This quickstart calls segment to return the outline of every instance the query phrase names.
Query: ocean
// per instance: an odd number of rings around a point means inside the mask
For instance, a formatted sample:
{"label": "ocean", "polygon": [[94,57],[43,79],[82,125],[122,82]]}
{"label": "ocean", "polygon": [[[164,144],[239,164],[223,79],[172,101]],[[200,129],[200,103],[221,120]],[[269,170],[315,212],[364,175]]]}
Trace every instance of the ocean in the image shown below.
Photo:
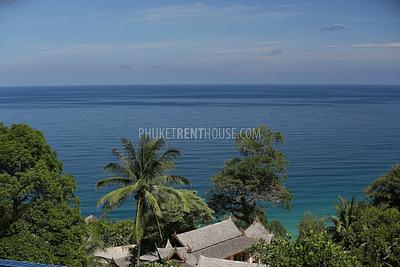
{"label": "ocean", "polygon": [[[134,86],[110,86],[0,87],[0,121],[7,125],[15,123],[26,123],[43,132],[49,142],[64,164],[65,172],[73,175],[77,178],[82,214],[99,216],[100,212],[95,203],[105,191],[95,189],[96,181],[103,176],[102,167],[114,159],[110,149],[119,146],[120,137],[127,137],[137,141],[140,128],[182,127],[207,128],[243,128],[254,127],[264,124],[284,135],[286,143],[279,148],[286,154],[288,175],[286,183],[294,195],[290,210],[284,210],[278,207],[265,206],[269,220],[279,219],[291,233],[296,233],[296,224],[306,211],[321,216],[335,213],[334,205],[339,195],[349,198],[354,195],[359,199],[364,199],[363,191],[368,184],[400,160],[400,86],[330,85],[138,85]],[[202,196],[207,197],[211,186],[210,178],[222,168],[224,161],[238,155],[233,140],[204,140],[167,140],[167,147],[177,147],[182,153],[174,173],[188,177],[192,182],[190,188],[198,191]],[[116,218],[134,218],[133,202],[129,202],[110,215]]]}

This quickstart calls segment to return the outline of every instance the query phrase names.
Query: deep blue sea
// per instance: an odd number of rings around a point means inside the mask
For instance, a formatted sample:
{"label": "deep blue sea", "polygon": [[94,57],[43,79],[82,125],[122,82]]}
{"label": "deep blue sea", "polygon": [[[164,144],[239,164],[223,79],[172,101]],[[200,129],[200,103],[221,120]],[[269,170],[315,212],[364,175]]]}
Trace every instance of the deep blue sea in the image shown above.
{"label": "deep blue sea", "polygon": [[[280,148],[286,153],[288,164],[288,174],[287,185],[293,193],[292,208],[288,211],[272,207],[267,208],[268,217],[281,220],[292,233],[296,233],[296,225],[300,217],[308,210],[318,215],[334,214],[334,204],[339,194],[348,198],[353,195],[363,199],[363,190],[371,181],[383,173],[400,160],[400,86],[372,86],[266,85],[166,85],[162,86],[85,86],[0,88],[0,121],[8,125],[15,123],[26,123],[42,131],[63,162],[66,172],[75,176],[78,182],[78,193],[84,215],[100,215],[95,202],[104,191],[95,191],[96,180],[103,176],[102,167],[114,159],[111,153],[112,147],[119,147],[119,139],[124,136],[137,141],[139,128],[162,127],[230,127],[234,128],[253,127],[264,124],[275,130],[281,131],[287,143]],[[210,177],[216,173],[227,159],[237,155],[233,140],[168,140],[167,145],[181,150],[182,155],[177,164],[176,173],[187,176],[192,182],[191,188],[197,190],[206,198],[210,185]],[[111,215],[120,218],[134,217],[133,203],[128,203]]]}

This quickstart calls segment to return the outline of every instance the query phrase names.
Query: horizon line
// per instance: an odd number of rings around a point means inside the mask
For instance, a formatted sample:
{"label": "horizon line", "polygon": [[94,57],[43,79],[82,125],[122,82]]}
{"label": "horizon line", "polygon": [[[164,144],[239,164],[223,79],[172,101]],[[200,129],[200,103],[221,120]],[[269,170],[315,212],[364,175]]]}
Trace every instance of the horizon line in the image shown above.
{"label": "horizon line", "polygon": [[251,86],[283,86],[287,85],[294,86],[353,86],[400,86],[400,83],[345,83],[139,83],[135,84],[133,83],[131,84],[62,84],[24,85],[0,85],[0,88],[15,88],[38,87],[96,87],[125,86],[190,86],[227,86],[225,85],[234,86],[244,86],[242,85]]}

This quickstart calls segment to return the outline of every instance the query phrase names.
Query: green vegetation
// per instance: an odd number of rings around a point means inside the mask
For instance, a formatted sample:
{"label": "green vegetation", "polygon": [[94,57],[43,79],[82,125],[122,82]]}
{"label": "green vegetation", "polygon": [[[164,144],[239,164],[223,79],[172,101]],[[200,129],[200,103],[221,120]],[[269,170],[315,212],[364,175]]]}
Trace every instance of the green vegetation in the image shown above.
{"label": "green vegetation", "polygon": [[[197,195],[194,191],[183,190],[182,192],[187,196],[189,204],[189,210],[187,211],[183,210],[180,204],[176,203],[175,199],[167,196],[162,196],[159,200],[162,216],[159,221],[159,226],[153,221],[150,215],[145,217],[145,227],[144,229],[147,234],[143,237],[141,245],[143,254],[155,250],[155,243],[160,247],[165,246],[168,239],[175,233],[179,233],[192,230],[202,225],[209,223],[213,218],[213,212],[204,201],[204,200]],[[161,237],[158,233],[158,226],[162,229],[163,234]]]}
{"label": "green vegetation", "polygon": [[[139,220],[132,221],[128,220],[112,221],[102,219],[85,222],[80,214],[79,201],[75,195],[76,185],[73,176],[63,174],[62,165],[40,132],[25,125],[14,125],[8,128],[0,124],[0,258],[4,258],[42,263],[63,264],[70,266],[83,266],[96,265],[96,258],[92,254],[97,250],[105,247],[131,244],[144,230],[143,243],[145,251],[154,250],[154,244],[165,244],[167,239],[172,233],[191,230],[202,224],[210,222],[213,218],[213,212],[201,198],[193,191],[172,189],[169,185],[188,184],[188,180],[180,176],[167,175],[164,173],[174,166],[172,160],[180,154],[176,149],[170,149],[158,155],[164,144],[163,140],[154,140],[144,137],[137,155],[128,154],[135,150],[129,140],[123,140],[124,151],[113,150],[121,162],[107,164],[105,169],[119,175],[104,179],[98,182],[98,187],[113,184],[125,185],[120,188],[104,196],[100,201],[105,212],[117,207],[132,194],[142,199]],[[134,162],[135,157],[143,160]]]}
{"label": "green vegetation", "polygon": [[85,251],[81,249],[86,232],[84,223],[80,215],[79,202],[75,195],[76,185],[74,177],[63,174],[62,163],[58,160],[55,152],[50,148],[42,134],[26,125],[14,125],[8,128],[0,124],[0,254],[0,258],[4,258],[44,263],[55,263],[73,266],[84,266]]}
{"label": "green vegetation", "polygon": [[287,236],[288,234],[287,230],[285,228],[280,221],[276,220],[272,220],[272,221],[265,224],[264,225],[270,232],[274,233],[274,236],[278,238],[282,238]]}
{"label": "green vegetation", "polygon": [[332,238],[337,242],[342,240],[348,229],[353,222],[356,218],[356,213],[360,205],[355,199],[354,196],[350,201],[346,201],[343,197],[339,197],[339,200],[335,207],[336,209],[336,216],[331,216],[330,218],[333,226],[328,227],[328,231],[332,234]]}
{"label": "green vegetation", "polygon": [[[209,223],[213,218],[213,212],[202,199],[197,195],[195,191],[189,191],[185,190],[184,193],[187,194],[190,208],[189,211],[184,211],[179,203],[176,203],[175,199],[167,196],[162,196],[159,200],[162,216],[157,223],[151,215],[144,216],[144,235],[141,242],[141,255],[155,250],[155,243],[159,246],[165,246],[168,238],[172,236],[175,232],[179,233],[195,229],[199,226]],[[88,222],[88,227],[93,234],[91,239],[100,241],[101,245],[98,244],[97,248],[127,245],[132,243],[135,223],[133,220],[108,220],[104,219],[98,220],[95,219]],[[159,230],[159,226],[162,230],[163,235],[160,238]],[[135,260],[138,255],[134,255]]]}
{"label": "green vegetation", "polygon": [[[243,157],[228,160],[222,170],[213,177],[214,189],[209,206],[195,192],[174,187],[190,183],[185,177],[170,175],[169,171],[174,167],[173,161],[180,153],[175,149],[162,150],[165,144],[163,140],[152,140],[144,135],[137,150],[129,140],[122,139],[123,150],[112,150],[119,161],[105,165],[105,171],[111,172],[113,176],[98,181],[97,188],[112,185],[118,187],[105,195],[98,201],[104,213],[116,208],[132,196],[136,201],[136,217],[132,220],[109,221],[105,218],[84,220],[81,216],[78,199],[75,195],[76,185],[74,177],[63,173],[62,164],[41,133],[25,125],[13,125],[9,127],[0,124],[0,258],[73,266],[100,266],[100,259],[94,256],[94,252],[105,247],[125,245],[137,242],[140,248],[132,253],[132,265],[137,264],[137,256],[154,250],[155,246],[164,246],[172,233],[188,231],[211,222],[214,215],[213,206],[220,217],[231,213],[243,228],[258,217],[276,237],[271,244],[258,243],[249,250],[264,263],[273,266],[400,266],[400,164],[394,167],[365,189],[370,202],[359,202],[354,198],[347,200],[341,197],[336,205],[336,214],[326,219],[317,217],[307,212],[298,224],[299,235],[298,239],[291,239],[279,221],[268,222],[261,206],[262,202],[288,207],[292,196],[284,184],[286,176],[284,155],[274,147],[284,142],[281,134],[264,127],[255,128],[253,137],[239,136],[235,141]],[[178,266],[175,262],[140,265],[151,267]],[[108,266],[113,266],[113,262],[107,262]]]}
{"label": "green vegetation", "polygon": [[284,142],[282,135],[278,132],[273,132],[265,126],[262,126],[254,129],[251,136],[243,134],[238,136],[236,140],[236,144],[243,157],[228,160],[225,164],[223,169],[212,178],[214,185],[214,191],[210,201],[210,205],[219,215],[232,214],[237,220],[239,224],[244,227],[252,223],[256,217],[263,219],[265,216],[263,209],[258,206],[260,201],[264,201],[288,207],[291,199],[291,194],[284,184],[286,178],[285,159],[284,154],[274,147]]}
{"label": "green vegetation", "polygon": [[263,262],[276,266],[400,266],[400,213],[397,202],[396,188],[400,188],[398,180],[399,171],[397,166],[372,183],[366,190],[371,199],[371,203],[358,202],[354,197],[348,201],[341,197],[336,205],[336,215],[329,218],[331,223],[328,227],[324,226],[325,222],[324,218],[318,218],[311,214],[306,214],[299,223],[299,236],[297,240],[277,238],[272,244],[268,245],[261,243],[251,249]]}
{"label": "green vegetation", "polygon": [[283,239],[275,239],[271,244],[259,243],[251,248],[250,251],[252,253],[264,263],[271,266],[282,267],[302,266],[317,267],[323,266],[352,267],[361,266],[361,265],[354,256],[347,254],[341,246],[333,243],[325,233],[321,233],[317,234],[313,233],[308,233],[295,240],[289,238]]}
{"label": "green vegetation", "polygon": [[96,220],[88,222],[88,227],[90,231],[93,235],[97,237],[96,239],[101,240],[103,247],[110,247],[126,245],[131,244],[133,239],[134,221],[130,220],[106,220]]}
{"label": "green vegetation", "polygon": [[324,232],[325,230],[325,219],[323,218],[319,218],[314,215],[311,213],[306,213],[302,218],[297,226],[299,235],[299,238],[301,238],[305,235],[309,234],[310,233],[314,233],[318,234]]}
{"label": "green vegetation", "polygon": [[104,168],[105,171],[115,174],[115,176],[105,178],[98,181],[96,187],[99,188],[111,185],[118,186],[118,188],[106,194],[98,200],[98,206],[102,207],[103,211],[107,212],[118,207],[129,198],[134,196],[136,203],[136,211],[134,231],[134,240],[137,245],[137,263],[139,263],[141,241],[144,235],[145,217],[150,215],[157,223],[160,236],[162,238],[161,228],[159,224],[159,219],[163,217],[159,202],[160,197],[173,197],[176,202],[181,204],[183,210],[189,212],[188,194],[184,191],[176,189],[170,186],[177,185],[186,185],[190,183],[186,178],[181,176],[170,175],[166,172],[174,167],[173,160],[180,155],[178,150],[171,148],[162,153],[161,152],[165,144],[164,140],[160,139],[153,140],[144,134],[141,138],[138,151],[130,140],[126,139],[121,140],[123,151],[112,149],[113,154],[117,157],[118,161],[107,164]]}
{"label": "green vegetation", "polygon": [[362,205],[357,212],[354,221],[343,235],[342,239],[339,243],[347,250],[356,256],[364,266],[400,266],[400,211],[392,208],[384,209],[379,208],[368,205]]}
{"label": "green vegetation", "polygon": [[379,206],[391,207],[395,208],[400,209],[400,166],[399,164],[395,166],[384,175],[373,182],[366,190],[367,195],[370,197],[373,204]]}

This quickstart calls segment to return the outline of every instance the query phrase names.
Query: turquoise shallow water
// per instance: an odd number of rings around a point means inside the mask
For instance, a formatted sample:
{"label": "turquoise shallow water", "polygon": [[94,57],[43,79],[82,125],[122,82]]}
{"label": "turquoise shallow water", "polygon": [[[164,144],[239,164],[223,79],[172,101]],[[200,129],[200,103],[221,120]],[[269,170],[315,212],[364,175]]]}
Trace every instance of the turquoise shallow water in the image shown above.
{"label": "turquoise shallow water", "polygon": [[[293,234],[298,220],[307,210],[319,215],[326,215],[334,212],[333,205],[338,195],[363,197],[363,190],[373,179],[382,174],[395,163],[400,161],[400,86],[338,86],[238,85],[173,85],[167,86],[132,86],[46,87],[0,88],[0,121],[8,125],[15,123],[27,123],[43,132],[64,163],[65,171],[77,177],[82,210],[85,215],[100,214],[95,202],[104,191],[96,191],[94,187],[96,180],[103,175],[101,167],[113,159],[110,151],[112,147],[118,147],[120,137],[138,138],[138,128],[153,127],[253,127],[264,124],[283,133],[287,143],[282,148],[288,159],[288,187],[292,190],[294,197],[291,210],[287,211],[272,207],[267,208],[268,217],[280,219]],[[236,154],[232,140],[169,140],[167,145],[179,148],[183,155],[178,161],[176,173],[184,175],[192,180],[192,187],[206,197],[210,186],[210,177],[222,167],[223,162]],[[132,203],[128,203],[112,214],[116,217],[123,218],[133,217]]]}

